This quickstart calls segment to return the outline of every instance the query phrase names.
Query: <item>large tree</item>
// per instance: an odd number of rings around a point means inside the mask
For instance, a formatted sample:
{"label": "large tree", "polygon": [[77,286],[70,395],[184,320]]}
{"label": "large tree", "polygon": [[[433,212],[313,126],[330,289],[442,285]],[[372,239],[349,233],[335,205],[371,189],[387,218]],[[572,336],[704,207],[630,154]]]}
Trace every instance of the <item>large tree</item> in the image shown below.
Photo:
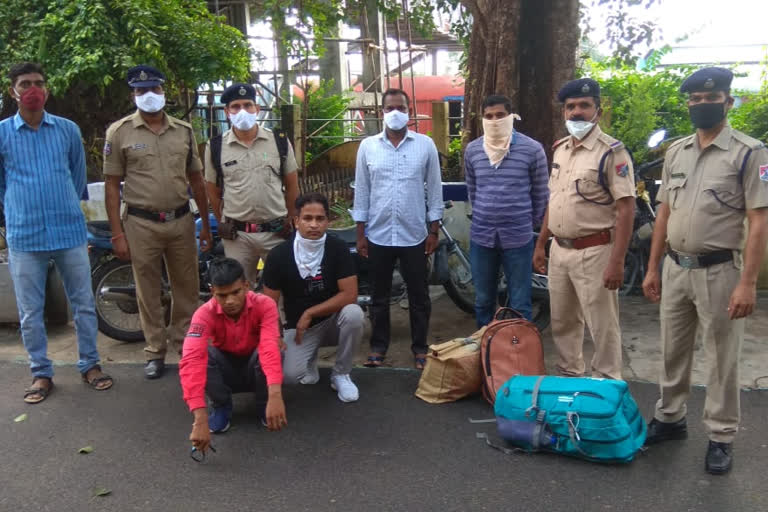
{"label": "large tree", "polygon": [[535,2],[520,0],[460,0],[472,16],[467,65],[468,76],[465,87],[464,108],[464,127],[467,140],[472,140],[481,134],[481,102],[489,94],[503,94],[512,98],[514,110],[523,118],[516,127],[548,146],[562,133],[560,111],[555,95],[560,85],[573,77],[579,38],[579,0],[539,0]]}
{"label": "large tree", "polygon": [[[0,5],[0,60],[5,72],[12,63],[28,60],[40,62],[45,67],[52,96],[47,105],[49,111],[72,119],[80,126],[87,149],[90,176],[95,177],[99,175],[102,138],[107,125],[132,110],[129,89],[124,80],[126,69],[141,63],[157,66],[167,74],[166,93],[170,101],[178,100],[178,112],[184,112],[196,89],[202,84],[227,79],[241,79],[247,77],[249,62],[248,44],[240,32],[210,14],[203,0],[24,0],[1,0]],[[7,95],[8,79],[2,76],[3,99],[0,119],[15,112],[15,102]]]}

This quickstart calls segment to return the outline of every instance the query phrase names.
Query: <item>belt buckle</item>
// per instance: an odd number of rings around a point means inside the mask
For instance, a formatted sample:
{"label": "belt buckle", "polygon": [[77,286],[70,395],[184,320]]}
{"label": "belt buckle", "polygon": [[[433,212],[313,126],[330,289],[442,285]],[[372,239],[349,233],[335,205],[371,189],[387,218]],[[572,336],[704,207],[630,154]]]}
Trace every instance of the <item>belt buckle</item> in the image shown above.
{"label": "belt buckle", "polygon": [[561,247],[572,249],[574,248],[573,241],[572,239],[557,238],[557,241]]}
{"label": "belt buckle", "polygon": [[174,211],[168,211],[166,212],[160,212],[160,217],[161,221],[167,221],[174,220],[176,217],[176,212]]}
{"label": "belt buckle", "polygon": [[249,233],[257,233],[261,232],[261,226],[260,224],[252,223],[247,223],[246,226],[246,232]]}
{"label": "belt buckle", "polygon": [[678,264],[682,267],[686,269],[694,269],[699,267],[698,257],[691,255],[687,255],[678,253]]}

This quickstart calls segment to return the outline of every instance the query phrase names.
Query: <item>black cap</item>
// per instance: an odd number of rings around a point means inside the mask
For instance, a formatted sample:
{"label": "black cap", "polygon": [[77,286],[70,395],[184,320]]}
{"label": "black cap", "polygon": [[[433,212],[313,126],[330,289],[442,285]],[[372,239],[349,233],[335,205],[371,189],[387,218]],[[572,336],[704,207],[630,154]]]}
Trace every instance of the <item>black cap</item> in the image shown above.
{"label": "black cap", "polygon": [[558,99],[562,104],[567,98],[590,97],[600,97],[600,87],[597,81],[589,78],[580,78],[582,79],[573,80],[568,82],[562,87],[558,93]]}
{"label": "black cap", "polygon": [[729,90],[733,78],[733,74],[730,70],[719,67],[706,67],[698,70],[691,74],[682,84],[679,91],[683,93]]}
{"label": "black cap", "polygon": [[127,81],[129,85],[134,88],[139,87],[152,87],[163,84],[166,78],[164,74],[157,69],[153,67],[145,65],[139,65],[128,70],[127,75]]}
{"label": "black cap", "polygon": [[255,102],[256,98],[256,93],[255,89],[252,85],[240,83],[236,83],[226,88],[221,95],[220,101],[225,105],[235,100],[249,99]]}

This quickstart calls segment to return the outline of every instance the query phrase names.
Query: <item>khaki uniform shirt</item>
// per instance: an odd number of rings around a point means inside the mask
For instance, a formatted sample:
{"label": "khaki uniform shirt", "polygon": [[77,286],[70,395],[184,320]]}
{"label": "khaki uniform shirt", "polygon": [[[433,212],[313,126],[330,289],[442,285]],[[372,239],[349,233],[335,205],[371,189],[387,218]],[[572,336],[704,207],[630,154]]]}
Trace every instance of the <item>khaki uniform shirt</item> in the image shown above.
{"label": "khaki uniform shirt", "polygon": [[[625,197],[635,197],[635,188],[632,163],[629,154],[622,143],[603,133],[598,125],[577,147],[570,136],[556,142],[549,184],[550,194],[548,228],[557,237],[572,239],[586,236],[613,228],[616,222],[617,212],[615,200]],[[605,154],[608,154],[603,166],[604,183],[607,189],[599,182],[598,176],[599,164]]]}
{"label": "khaki uniform shirt", "polygon": [[[249,148],[237,138],[231,128],[222,135],[221,165],[224,183],[223,214],[226,218],[251,223],[262,223],[288,215],[282,188],[283,182],[280,176],[280,158],[273,132],[259,126],[256,138]],[[205,177],[207,181],[216,184],[216,170],[212,162],[210,142],[206,145],[205,156]],[[288,141],[288,152],[286,156],[284,171],[286,175],[295,172],[298,168],[291,144]]]}
{"label": "khaki uniform shirt", "polygon": [[123,199],[127,205],[144,209],[158,211],[166,211],[179,208],[189,201],[187,172],[201,172],[202,168],[192,127],[189,123],[164,115],[165,126],[158,135],[148,128],[138,111],[110,125],[106,133],[104,152],[104,174],[124,177]]}
{"label": "khaki uniform shirt", "polygon": [[673,250],[688,253],[702,253],[725,249],[740,250],[743,246],[745,231],[744,225],[745,209],[768,208],[768,149],[759,141],[726,126],[709,146],[702,151],[695,134],[674,143],[667,151],[662,177],[662,184],[658,197],[659,201],[668,204],[670,211],[667,227],[667,242]]}

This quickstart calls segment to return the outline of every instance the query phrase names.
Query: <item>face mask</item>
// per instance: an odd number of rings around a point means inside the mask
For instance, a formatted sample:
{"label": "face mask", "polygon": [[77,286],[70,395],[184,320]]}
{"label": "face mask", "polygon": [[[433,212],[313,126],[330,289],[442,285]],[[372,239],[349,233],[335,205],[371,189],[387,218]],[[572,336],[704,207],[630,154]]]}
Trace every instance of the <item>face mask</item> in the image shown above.
{"label": "face mask", "polygon": [[708,129],[712,128],[721,122],[726,117],[725,103],[700,103],[698,104],[689,106],[689,113],[692,124],[697,128],[704,129]]}
{"label": "face mask", "polygon": [[230,120],[233,126],[239,130],[246,131],[250,130],[257,122],[258,117],[258,113],[250,113],[243,109],[235,114],[230,116]]}
{"label": "face mask", "polygon": [[390,112],[384,114],[384,121],[387,127],[394,131],[400,131],[407,125],[409,118],[408,114],[402,112],[398,110],[394,110]]}
{"label": "face mask", "polygon": [[24,108],[30,111],[38,111],[42,110],[46,99],[45,91],[41,88],[33,86],[28,88],[22,93],[20,94],[14,89],[18,100]]}
{"label": "face mask", "polygon": [[578,140],[582,140],[592,129],[595,125],[595,119],[598,117],[596,112],[591,121],[577,120],[569,120],[565,121],[566,128],[569,133]]}
{"label": "face mask", "polygon": [[156,94],[152,92],[145,92],[144,94],[135,97],[135,101],[138,108],[140,110],[147,113],[154,113],[162,110],[165,105],[165,98],[164,94]]}

